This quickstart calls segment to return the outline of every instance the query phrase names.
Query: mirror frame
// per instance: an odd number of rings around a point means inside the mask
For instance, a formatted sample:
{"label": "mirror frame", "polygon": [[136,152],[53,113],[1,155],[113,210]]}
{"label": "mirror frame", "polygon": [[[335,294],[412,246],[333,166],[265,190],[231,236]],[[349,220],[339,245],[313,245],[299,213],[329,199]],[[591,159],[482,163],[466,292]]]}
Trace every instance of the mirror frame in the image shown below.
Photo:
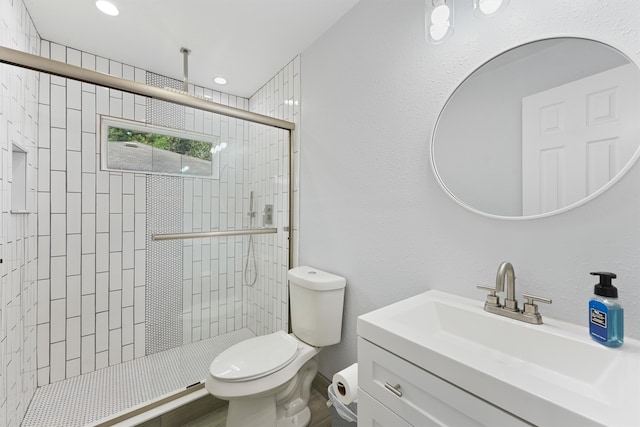
{"label": "mirror frame", "polygon": [[516,221],[538,219],[552,216],[572,210],[596,198],[614,185],[633,167],[640,156],[640,146],[634,154],[615,176],[605,185],[583,199],[556,210],[534,215],[510,216],[488,213],[475,208],[456,197],[443,181],[438,170],[435,159],[435,141],[438,125],[448,103],[459,88],[480,69],[498,57],[508,52],[523,46],[542,41],[561,39],[578,39],[602,44],[621,54],[640,71],[640,64],[624,49],[614,47],[611,43],[590,37],[563,34],[559,35],[533,39],[514,45],[494,55],[480,64],[469,73],[451,90],[439,112],[431,133],[429,152],[431,168],[439,185],[450,198],[454,200],[457,204],[470,211],[483,216],[495,219]]}

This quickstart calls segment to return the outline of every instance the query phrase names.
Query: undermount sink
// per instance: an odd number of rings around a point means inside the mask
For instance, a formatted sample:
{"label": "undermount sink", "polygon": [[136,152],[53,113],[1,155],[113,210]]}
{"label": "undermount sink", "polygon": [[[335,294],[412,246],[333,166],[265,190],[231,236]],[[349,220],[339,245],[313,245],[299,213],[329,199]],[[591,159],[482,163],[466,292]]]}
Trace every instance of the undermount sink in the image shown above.
{"label": "undermount sink", "polygon": [[523,419],[538,425],[603,425],[640,426],[640,341],[626,338],[624,346],[617,349],[607,348],[591,340],[587,328],[545,317],[543,325],[532,325],[483,311],[483,301],[469,299],[438,291],[430,291],[360,316],[358,320],[358,333],[361,337],[386,348],[408,361]]}

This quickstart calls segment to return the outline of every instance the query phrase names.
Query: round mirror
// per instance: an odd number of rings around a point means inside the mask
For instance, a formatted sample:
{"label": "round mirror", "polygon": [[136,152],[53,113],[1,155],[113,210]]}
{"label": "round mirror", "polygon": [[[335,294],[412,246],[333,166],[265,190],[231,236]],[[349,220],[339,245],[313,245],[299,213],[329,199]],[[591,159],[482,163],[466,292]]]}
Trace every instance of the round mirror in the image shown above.
{"label": "round mirror", "polygon": [[431,157],[435,174],[443,187],[457,202],[474,211],[489,216],[505,218],[532,218],[568,210],[600,194],[620,178],[636,159],[640,140],[640,74],[637,66],[618,50],[599,42],[578,38],[557,38],[533,42],[512,49],[492,59],[473,72],[451,95],[438,119],[432,140]]}

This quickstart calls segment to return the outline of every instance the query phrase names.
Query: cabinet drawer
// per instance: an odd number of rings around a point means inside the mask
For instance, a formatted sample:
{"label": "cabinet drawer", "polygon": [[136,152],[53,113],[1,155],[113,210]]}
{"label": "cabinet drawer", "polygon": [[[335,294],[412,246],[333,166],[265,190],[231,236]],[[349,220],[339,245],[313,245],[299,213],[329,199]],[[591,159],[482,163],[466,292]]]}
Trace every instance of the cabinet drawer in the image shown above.
{"label": "cabinet drawer", "polygon": [[358,427],[411,427],[411,425],[377,401],[368,395],[365,391],[359,390],[358,395]]}
{"label": "cabinet drawer", "polygon": [[360,388],[414,426],[490,426],[494,427],[505,426],[527,426],[531,425],[443,380],[391,353],[361,338],[358,338],[358,382]]}

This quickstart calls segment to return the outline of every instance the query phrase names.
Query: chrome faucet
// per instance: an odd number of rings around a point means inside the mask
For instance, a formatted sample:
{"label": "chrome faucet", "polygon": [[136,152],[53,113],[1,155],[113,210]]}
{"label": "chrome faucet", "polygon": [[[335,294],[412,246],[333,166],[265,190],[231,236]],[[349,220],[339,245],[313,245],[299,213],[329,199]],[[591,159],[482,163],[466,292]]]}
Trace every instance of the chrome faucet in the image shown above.
{"label": "chrome faucet", "polygon": [[[518,309],[518,302],[515,296],[515,274],[514,269],[511,263],[505,261],[500,264],[496,276],[496,284],[495,288],[482,285],[477,285],[478,289],[483,289],[489,291],[484,307],[484,311],[533,324],[542,324],[542,318],[535,303],[537,301],[549,304],[553,303],[551,299],[525,294],[522,296],[527,300],[524,304],[522,311]],[[504,305],[500,304],[499,296],[495,294],[499,292],[504,292],[505,279],[507,283],[507,293]]]}
{"label": "chrome faucet", "polygon": [[511,263],[505,261],[500,264],[496,276],[496,285],[495,292],[504,292],[504,283],[506,278],[507,284],[507,293],[503,309],[511,311],[518,311],[518,303],[515,296],[515,273]]}

